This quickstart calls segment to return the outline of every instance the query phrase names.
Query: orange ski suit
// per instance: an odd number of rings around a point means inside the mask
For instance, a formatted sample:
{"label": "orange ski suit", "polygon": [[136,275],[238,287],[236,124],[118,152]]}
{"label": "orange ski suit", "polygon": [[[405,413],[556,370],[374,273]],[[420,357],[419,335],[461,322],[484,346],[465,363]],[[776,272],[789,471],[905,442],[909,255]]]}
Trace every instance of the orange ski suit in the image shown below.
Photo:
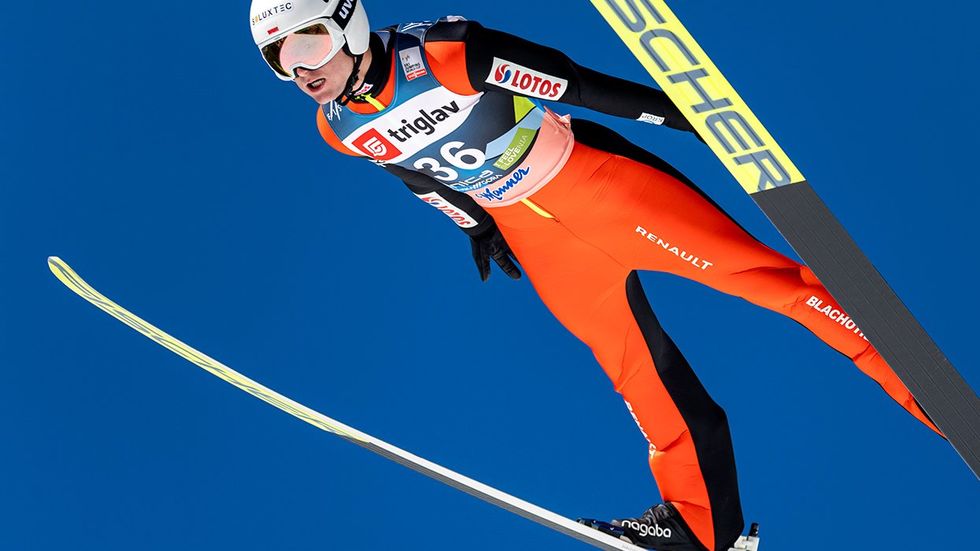
{"label": "orange ski suit", "polygon": [[733,542],[743,528],[727,416],[710,397],[658,321],[645,298],[636,270],[651,270],[679,275],[790,317],[850,359],[911,414],[938,433],[905,386],[808,268],[757,241],[666,163],[609,130],[580,119],[572,122],[577,142],[564,170],[526,202],[489,210],[544,303],[561,323],[590,347],[649,442],[649,463],[664,500],[674,504],[692,531],[709,550]]}
{"label": "orange ski suit", "polygon": [[[344,154],[370,157],[404,179],[416,195],[449,215],[465,231],[480,231],[488,212],[519,260],[535,289],[561,323],[588,345],[624,400],[650,444],[650,465],[664,500],[673,504],[706,550],[727,550],[744,528],[732,444],[725,412],[712,400],[656,318],[642,291],[637,269],[673,273],[789,316],[846,356],[916,418],[936,430],[900,380],[808,268],[759,243],[670,165],[602,126],[579,119],[571,121],[570,137],[550,113],[534,131],[534,147],[507,170],[530,167],[523,178],[500,179],[470,196],[447,187],[447,161],[428,157],[400,169],[389,157],[454,143],[488,151],[487,140],[515,124],[514,94],[534,95],[532,88],[545,81],[555,99],[612,114],[683,129],[691,127],[662,92],[580,67],[560,52],[462,20],[440,21],[421,41],[424,60],[414,47],[393,55],[394,45],[384,49],[380,35],[373,35],[376,62],[364,77],[371,83],[375,104],[352,102],[344,109],[333,103],[318,110],[317,126],[326,142]],[[481,120],[487,131],[448,135],[432,144],[423,141],[480,101],[501,107],[497,120]],[[443,88],[420,92],[416,99],[433,92],[452,99],[438,120],[415,103],[409,113],[398,111],[415,85],[435,77]],[[401,113],[368,132],[357,128],[370,115],[385,117],[384,112]],[[504,206],[484,190],[526,194]],[[401,36],[390,28],[383,37]],[[441,99],[427,109],[449,102]]]}

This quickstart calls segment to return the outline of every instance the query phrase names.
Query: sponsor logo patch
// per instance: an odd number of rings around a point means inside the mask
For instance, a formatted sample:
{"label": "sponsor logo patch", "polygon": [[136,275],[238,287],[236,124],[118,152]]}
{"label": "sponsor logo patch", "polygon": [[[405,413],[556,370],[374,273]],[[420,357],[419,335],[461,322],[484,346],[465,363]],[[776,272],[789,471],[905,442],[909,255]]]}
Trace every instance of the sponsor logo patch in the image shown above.
{"label": "sponsor logo patch", "polygon": [[447,185],[452,189],[462,192],[466,192],[471,191],[485,187],[501,179],[504,175],[500,174],[496,174],[491,170],[485,168],[479,175],[455,182]]}
{"label": "sponsor logo patch", "polygon": [[432,135],[435,131],[437,125],[455,115],[461,110],[455,101],[451,101],[448,105],[443,105],[442,107],[429,110],[425,109],[420,109],[417,111],[418,117],[412,120],[408,117],[401,120],[402,126],[395,128],[391,128],[387,129],[387,134],[402,143],[406,142],[419,134]]}
{"label": "sponsor logo patch", "polygon": [[399,56],[403,70],[406,76],[407,80],[411,81],[427,74],[422,58],[420,47],[414,47],[399,51]]}
{"label": "sponsor logo patch", "polygon": [[855,321],[844,312],[832,304],[827,303],[815,296],[811,296],[807,301],[806,304],[839,324],[849,331],[866,340],[867,338],[858,326]]}
{"label": "sponsor logo patch", "polygon": [[645,122],[650,124],[661,125],[665,122],[665,117],[655,115],[644,112],[637,120],[643,122]]}
{"label": "sponsor logo patch", "polygon": [[427,194],[415,194],[421,200],[447,215],[451,219],[459,226],[463,228],[467,228],[479,225],[471,216],[442,197],[436,192],[432,192]]}
{"label": "sponsor logo patch", "polygon": [[[292,2],[287,2],[277,5],[276,5],[253,16],[251,21],[252,27],[268,18],[293,9],[293,6]],[[273,34],[274,32],[278,32],[278,26],[269,30],[269,34]]]}
{"label": "sponsor logo patch", "polygon": [[624,400],[625,403],[629,412],[644,438],[645,438],[649,445],[649,456],[654,456],[657,450],[656,446],[652,442],[650,438],[641,424],[637,416],[634,411],[632,404],[628,401]]}
{"label": "sponsor logo patch", "polygon": [[344,0],[337,9],[332,18],[338,25],[342,29],[346,29],[347,26],[354,12],[355,0]]}
{"label": "sponsor logo patch", "polygon": [[636,531],[642,537],[652,536],[666,539],[670,539],[672,536],[672,530],[669,528],[662,528],[656,523],[651,525],[630,519],[622,521],[622,524]]}
{"label": "sponsor logo patch", "polygon": [[491,202],[495,200],[503,200],[505,195],[528,175],[532,168],[521,168],[513,172],[511,176],[502,186],[477,193],[477,197],[483,198]]}
{"label": "sponsor logo patch", "polygon": [[645,238],[652,243],[660,246],[666,251],[702,270],[707,270],[715,264],[688,252],[648,231],[640,226],[636,226],[635,233]]}
{"label": "sponsor logo patch", "polygon": [[803,176],[724,77],[698,47],[684,27],[669,10],[662,10],[663,2],[594,2],[636,57],[683,111],[685,106],[698,115],[691,121],[699,135],[718,146],[714,148],[725,165],[748,194],[804,181]]}
{"label": "sponsor logo patch", "polygon": [[419,153],[429,146],[435,144],[446,145],[439,142],[464,123],[471,111],[471,107],[479,100],[479,95],[470,97],[457,95],[441,87],[437,87],[389,108],[380,116],[365,123],[342,138],[342,142],[351,149],[357,151],[364,151],[368,136],[376,138],[377,142],[372,142],[371,156],[383,146],[388,152],[381,160],[399,162]]}
{"label": "sponsor logo patch", "polygon": [[370,129],[352,142],[355,147],[376,160],[385,161],[392,159],[401,155],[401,151],[375,129]]}
{"label": "sponsor logo patch", "polygon": [[495,57],[489,74],[485,82],[487,82],[518,93],[522,95],[549,100],[557,100],[561,98],[568,86],[567,80],[545,74],[512,62]]}
{"label": "sponsor logo patch", "polygon": [[519,128],[509,146],[499,157],[494,163],[494,166],[502,170],[508,170],[522,158],[537,134],[535,130]]}

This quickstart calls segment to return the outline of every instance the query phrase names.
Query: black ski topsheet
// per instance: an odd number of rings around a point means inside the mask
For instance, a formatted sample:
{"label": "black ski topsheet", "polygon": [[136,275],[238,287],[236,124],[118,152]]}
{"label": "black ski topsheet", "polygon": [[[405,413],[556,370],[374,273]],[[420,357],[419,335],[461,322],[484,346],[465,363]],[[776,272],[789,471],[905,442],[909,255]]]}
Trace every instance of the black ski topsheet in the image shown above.
{"label": "black ski topsheet", "polygon": [[944,433],[975,474],[980,474],[980,400],[865,255],[807,181],[752,194],[753,198],[785,238],[849,315],[858,321],[864,334],[894,370],[932,420]]}
{"label": "black ski topsheet", "polygon": [[804,178],[802,174],[663,0],[591,0],[607,22],[690,122],[736,180],[768,216],[771,221],[861,329],[976,475],[980,477],[980,400],[931,339]]}

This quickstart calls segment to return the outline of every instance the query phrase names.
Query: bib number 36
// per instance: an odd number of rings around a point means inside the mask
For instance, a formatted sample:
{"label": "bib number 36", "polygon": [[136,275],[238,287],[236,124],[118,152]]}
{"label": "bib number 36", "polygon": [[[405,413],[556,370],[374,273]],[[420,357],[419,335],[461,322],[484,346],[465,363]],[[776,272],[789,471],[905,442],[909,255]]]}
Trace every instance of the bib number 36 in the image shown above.
{"label": "bib number 36", "polygon": [[[483,166],[486,160],[485,153],[479,149],[473,148],[463,149],[464,143],[460,141],[452,141],[444,144],[440,149],[440,154],[445,162],[454,167],[464,170],[472,170]],[[429,157],[424,157],[415,161],[413,165],[416,169],[431,171],[437,179],[444,181],[456,181],[459,177],[458,171],[442,165],[439,160]]]}

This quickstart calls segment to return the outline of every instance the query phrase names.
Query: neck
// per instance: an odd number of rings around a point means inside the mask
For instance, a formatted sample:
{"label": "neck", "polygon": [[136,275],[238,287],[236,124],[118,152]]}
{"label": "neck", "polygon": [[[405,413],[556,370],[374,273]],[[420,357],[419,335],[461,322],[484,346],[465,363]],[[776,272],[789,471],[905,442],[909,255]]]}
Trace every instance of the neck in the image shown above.
{"label": "neck", "polygon": [[365,83],[367,76],[372,65],[373,55],[370,47],[363,55],[361,65],[357,79],[353,88],[356,91],[360,89]]}
{"label": "neck", "polygon": [[368,86],[367,94],[377,96],[385,86],[390,68],[390,55],[389,48],[378,34],[371,33],[370,44],[362,59],[361,67],[355,89],[357,91],[361,90],[364,86]]}

